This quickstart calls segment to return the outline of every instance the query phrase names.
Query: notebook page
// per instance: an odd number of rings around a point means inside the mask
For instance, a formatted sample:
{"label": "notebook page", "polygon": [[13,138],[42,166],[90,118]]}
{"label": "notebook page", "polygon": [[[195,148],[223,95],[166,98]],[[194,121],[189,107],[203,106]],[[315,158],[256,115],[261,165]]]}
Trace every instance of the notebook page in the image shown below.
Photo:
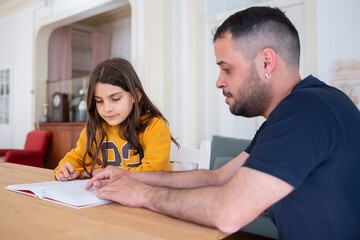
{"label": "notebook page", "polygon": [[75,180],[62,182],[60,181],[54,181],[26,184],[8,185],[5,189],[14,191],[18,191],[24,193],[22,190],[26,190],[34,192],[39,198],[45,198],[50,201],[53,200],[58,203],[68,204],[75,207],[79,207],[91,205],[97,205],[107,203],[111,201],[97,198],[93,193],[95,188],[89,190],[85,190],[85,187],[89,179],[86,180]]}
{"label": "notebook page", "polygon": [[74,180],[66,182],[60,182],[64,184],[56,184],[49,189],[48,187],[43,193],[42,197],[56,200],[60,202],[66,203],[72,205],[78,206],[102,203],[106,203],[110,201],[97,198],[93,193],[96,188],[92,188],[89,190],[85,190],[86,183],[90,180]]}

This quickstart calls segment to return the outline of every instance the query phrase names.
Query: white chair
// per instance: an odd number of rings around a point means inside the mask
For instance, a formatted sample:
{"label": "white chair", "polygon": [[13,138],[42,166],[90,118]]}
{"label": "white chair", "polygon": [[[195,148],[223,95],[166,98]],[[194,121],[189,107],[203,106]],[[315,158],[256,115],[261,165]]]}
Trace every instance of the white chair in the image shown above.
{"label": "white chair", "polygon": [[210,156],[211,144],[209,140],[203,140],[200,145],[200,149],[190,147],[181,145],[178,147],[172,142],[171,146],[170,157],[170,162],[172,166],[172,171],[186,171],[198,169],[209,169],[210,165]]}

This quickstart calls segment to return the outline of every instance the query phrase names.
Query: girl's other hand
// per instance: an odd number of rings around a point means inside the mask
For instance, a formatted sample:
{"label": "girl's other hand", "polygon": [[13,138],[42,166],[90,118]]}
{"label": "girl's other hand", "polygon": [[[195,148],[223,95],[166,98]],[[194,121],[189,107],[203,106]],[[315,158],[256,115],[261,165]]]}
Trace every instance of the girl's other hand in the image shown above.
{"label": "girl's other hand", "polygon": [[[58,181],[66,181],[71,180],[76,178],[80,175],[80,171],[75,171],[75,167],[69,162],[68,162],[64,164],[60,166],[60,167],[56,173],[55,176]],[[61,170],[63,172],[58,172]]]}
{"label": "girl's other hand", "polygon": [[[90,175],[85,171],[83,171],[79,178],[82,179],[89,179],[90,177]],[[103,168],[94,168],[92,174],[92,176],[94,176],[100,172],[101,172]],[[90,171],[90,170],[91,169],[87,170]]]}
{"label": "girl's other hand", "polygon": [[96,175],[104,169],[102,168],[95,168],[97,169],[93,169],[93,171],[92,175],[95,176]]}

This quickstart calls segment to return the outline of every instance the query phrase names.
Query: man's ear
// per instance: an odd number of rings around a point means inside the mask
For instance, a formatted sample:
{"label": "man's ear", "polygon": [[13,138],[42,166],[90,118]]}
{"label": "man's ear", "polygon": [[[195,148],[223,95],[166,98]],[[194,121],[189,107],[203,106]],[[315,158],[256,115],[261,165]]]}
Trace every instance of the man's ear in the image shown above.
{"label": "man's ear", "polygon": [[270,76],[272,72],[275,67],[277,58],[277,55],[275,51],[271,48],[264,48],[261,53],[263,64],[264,70],[263,68],[264,74],[269,74]]}

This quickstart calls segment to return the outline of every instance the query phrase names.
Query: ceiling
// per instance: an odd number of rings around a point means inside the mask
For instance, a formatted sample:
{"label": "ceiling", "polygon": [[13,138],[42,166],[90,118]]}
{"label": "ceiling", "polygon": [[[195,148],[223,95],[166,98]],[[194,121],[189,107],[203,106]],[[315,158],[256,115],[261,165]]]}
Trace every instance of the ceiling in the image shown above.
{"label": "ceiling", "polygon": [[[83,24],[91,26],[97,26],[109,22],[117,20],[121,18],[127,17],[131,15],[131,8],[129,3],[127,5],[96,15],[85,19],[78,22],[77,23]],[[41,2],[45,2],[47,4],[48,0],[0,0],[0,18],[5,17],[13,13],[22,9]]]}
{"label": "ceiling", "polygon": [[131,16],[131,8],[129,4],[126,5],[106,12],[87,18],[80,21],[76,22],[78,24],[82,24],[95,27],[99,25],[101,25],[105,23],[115,21],[119,19]]}
{"label": "ceiling", "polygon": [[22,9],[33,5],[45,1],[43,0],[0,0],[0,18],[5,17],[14,13]]}

